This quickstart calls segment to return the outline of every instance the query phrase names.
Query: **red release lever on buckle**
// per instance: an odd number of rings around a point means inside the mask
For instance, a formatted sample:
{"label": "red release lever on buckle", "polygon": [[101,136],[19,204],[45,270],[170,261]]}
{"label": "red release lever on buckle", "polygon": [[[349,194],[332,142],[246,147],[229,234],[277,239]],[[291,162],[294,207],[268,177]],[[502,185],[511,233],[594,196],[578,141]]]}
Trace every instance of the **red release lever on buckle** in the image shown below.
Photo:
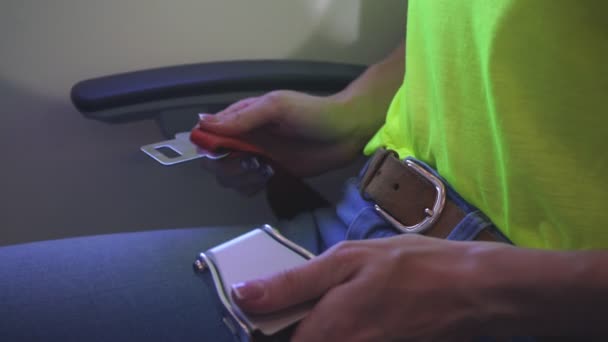
{"label": "red release lever on buckle", "polygon": [[232,137],[219,135],[206,131],[202,130],[198,127],[195,127],[191,132],[190,139],[193,143],[202,148],[211,152],[217,153],[218,152],[237,152],[245,152],[254,154],[270,160],[270,155],[257,146]]}

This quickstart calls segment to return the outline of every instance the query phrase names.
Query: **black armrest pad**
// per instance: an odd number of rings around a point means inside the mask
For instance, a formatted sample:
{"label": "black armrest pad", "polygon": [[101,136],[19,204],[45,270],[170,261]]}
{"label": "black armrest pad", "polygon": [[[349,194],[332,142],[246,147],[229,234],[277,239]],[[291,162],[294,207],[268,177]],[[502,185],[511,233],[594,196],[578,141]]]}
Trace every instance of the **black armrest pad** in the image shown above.
{"label": "black armrest pad", "polygon": [[95,112],[152,101],[183,97],[231,92],[252,91],[266,91],[276,89],[288,89],[306,91],[330,92],[339,91],[364,71],[364,66],[335,63],[279,60],[260,60],[204,63],[169,67],[131,72],[81,81],[72,87],[71,94],[72,100],[77,109],[84,114]]}

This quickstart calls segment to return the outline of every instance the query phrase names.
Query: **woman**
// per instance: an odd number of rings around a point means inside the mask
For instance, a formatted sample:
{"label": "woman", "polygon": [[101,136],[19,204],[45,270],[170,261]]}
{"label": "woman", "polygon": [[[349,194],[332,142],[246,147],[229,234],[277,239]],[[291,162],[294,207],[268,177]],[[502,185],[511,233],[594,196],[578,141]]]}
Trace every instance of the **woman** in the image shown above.
{"label": "woman", "polygon": [[[455,241],[402,233],[372,208],[376,201],[361,196],[361,179],[347,184],[345,197],[335,210],[322,210],[302,216],[281,228],[288,237],[322,255],[306,265],[272,277],[235,285],[232,296],[245,311],[269,312],[307,300],[319,300],[295,332],[294,341],[466,340],[474,336],[601,336],[607,333],[603,318],[607,316],[608,215],[604,208],[608,186],[603,174],[608,162],[602,146],[606,118],[603,100],[608,89],[607,46],[604,2],[579,1],[469,0],[409,1],[407,37],[404,46],[370,69],[343,91],[330,97],[317,97],[284,90],[239,102],[218,114],[201,116],[200,128],[225,135],[244,136],[265,148],[278,163],[300,176],[313,176],[348,162],[362,151],[370,155],[383,146],[445,180],[449,198],[462,213],[447,236],[453,240],[474,239],[487,230],[500,243],[483,241]],[[37,243],[0,249],[0,257],[5,263],[0,290],[0,333],[11,340],[42,339],[126,340],[131,339],[225,339],[230,337],[208,305],[211,292],[190,275],[191,255],[247,230],[208,229],[128,234]],[[205,165],[220,176],[223,183],[247,193],[258,191],[268,176],[268,168],[251,161],[231,160]],[[476,234],[459,234],[462,227]]]}

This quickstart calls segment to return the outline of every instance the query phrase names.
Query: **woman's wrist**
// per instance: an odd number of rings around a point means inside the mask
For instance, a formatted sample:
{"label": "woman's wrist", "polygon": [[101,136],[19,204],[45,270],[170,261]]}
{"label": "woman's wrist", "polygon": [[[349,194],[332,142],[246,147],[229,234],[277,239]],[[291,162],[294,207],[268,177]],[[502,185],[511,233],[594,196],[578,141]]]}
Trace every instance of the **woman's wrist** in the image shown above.
{"label": "woman's wrist", "polygon": [[503,336],[514,335],[512,327],[519,311],[516,301],[522,299],[512,295],[514,283],[521,281],[522,274],[521,269],[514,273],[508,260],[515,251],[513,246],[494,243],[476,242],[471,242],[466,257],[470,259],[473,271],[468,287],[470,287],[475,319],[478,323],[479,335],[496,336]]}
{"label": "woman's wrist", "polygon": [[475,279],[471,280],[475,289],[480,323],[484,334],[508,336],[527,335],[543,336],[556,335],[592,335],[606,328],[602,325],[590,324],[593,320],[605,315],[606,310],[601,298],[606,298],[606,276],[597,273],[602,258],[606,260],[606,254],[601,252],[562,252],[527,249],[492,243],[484,243],[472,248],[470,254],[475,260]]}
{"label": "woman's wrist", "polygon": [[374,106],[373,100],[368,96],[346,91],[344,91],[328,97],[330,103],[330,110],[333,122],[341,124],[348,136],[366,142],[374,135],[384,122],[386,115],[386,108],[383,106]]}
{"label": "woman's wrist", "polygon": [[384,123],[388,109],[394,96],[404,80],[404,46],[402,42],[392,53],[383,60],[370,66],[367,70],[341,92],[329,97],[332,103],[335,120],[344,124],[349,130],[349,134],[366,143]]}

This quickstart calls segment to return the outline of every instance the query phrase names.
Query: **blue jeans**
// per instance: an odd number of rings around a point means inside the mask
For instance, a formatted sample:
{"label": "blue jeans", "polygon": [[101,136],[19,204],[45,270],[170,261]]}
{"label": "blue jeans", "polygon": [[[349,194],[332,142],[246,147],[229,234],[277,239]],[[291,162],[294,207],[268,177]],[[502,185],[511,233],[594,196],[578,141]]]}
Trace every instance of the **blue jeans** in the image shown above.
{"label": "blue jeans", "polygon": [[[192,270],[191,264],[198,253],[249,230],[254,227],[213,227],[116,234],[31,243],[0,248],[0,341],[231,341],[231,337],[214,308],[211,296],[215,295],[212,289],[206,288]],[[398,233],[375,213],[371,204],[360,196],[354,179],[347,182],[343,199],[336,207],[302,214],[290,222],[280,222],[275,225],[286,236],[316,254],[345,239],[363,239],[388,237]],[[468,213],[449,238],[457,240],[471,239],[481,228],[488,228],[502,236],[485,216],[462,200],[449,186],[446,193]]]}

